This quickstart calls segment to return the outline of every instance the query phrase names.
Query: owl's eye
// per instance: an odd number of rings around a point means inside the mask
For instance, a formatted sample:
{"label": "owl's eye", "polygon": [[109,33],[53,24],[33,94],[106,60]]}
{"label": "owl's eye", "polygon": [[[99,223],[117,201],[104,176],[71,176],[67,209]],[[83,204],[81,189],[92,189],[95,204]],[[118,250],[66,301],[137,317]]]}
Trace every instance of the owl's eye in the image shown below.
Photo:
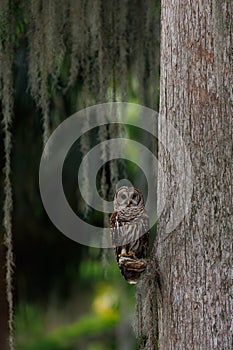
{"label": "owl's eye", "polygon": [[126,199],[126,195],[124,194],[122,194],[121,197],[122,200],[125,200]]}
{"label": "owl's eye", "polygon": [[135,200],[137,196],[136,192],[135,194],[134,192],[131,197],[132,200]]}

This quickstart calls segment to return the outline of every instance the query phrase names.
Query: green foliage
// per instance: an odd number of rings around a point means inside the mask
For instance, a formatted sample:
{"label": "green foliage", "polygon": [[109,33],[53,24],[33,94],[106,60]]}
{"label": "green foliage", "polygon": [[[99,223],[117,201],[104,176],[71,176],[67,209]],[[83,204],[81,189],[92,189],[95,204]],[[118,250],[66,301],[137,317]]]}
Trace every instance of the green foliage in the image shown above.
{"label": "green foliage", "polygon": [[16,316],[17,349],[22,350],[47,350],[45,349],[67,350],[75,348],[74,344],[78,344],[83,342],[91,343],[93,339],[97,339],[112,331],[119,321],[119,313],[116,306],[112,303],[106,303],[104,298],[111,296],[112,289],[109,290],[109,286],[105,288],[102,287],[94,301],[94,306],[92,311],[79,317],[72,322],[61,326],[51,327],[46,319],[46,313],[43,307],[34,306],[24,303],[20,305],[17,311]]}
{"label": "green foliage", "polygon": [[[69,325],[63,326],[46,333],[36,334],[31,340],[27,341],[22,341],[18,343],[17,348],[19,350],[49,350],[53,349],[60,350],[69,350],[74,349],[79,342],[81,343],[83,338],[90,338],[102,336],[112,329],[117,322],[117,318],[107,318],[99,316],[100,315],[91,314],[90,315],[86,315],[77,321]],[[38,323],[38,319],[34,319],[34,323]],[[28,329],[29,333],[31,331]]]}
{"label": "green foliage", "polygon": [[37,306],[24,303],[21,303],[18,308],[17,310],[16,317],[16,330],[19,336],[20,337],[18,338],[23,340],[25,335],[28,335],[33,338],[33,337],[37,337],[42,333],[43,329],[43,317],[42,310]]}
{"label": "green foliage", "polygon": [[[70,316],[67,312],[65,301],[59,300],[57,304],[50,306],[50,312],[44,305],[29,304],[25,302],[19,304],[16,314],[16,342],[18,350],[72,350],[78,348],[92,350],[117,349],[116,340],[114,335],[124,318],[125,312],[132,313],[134,289],[123,281],[114,261],[112,259],[107,268],[108,280],[104,276],[105,272],[96,250],[91,248],[89,254],[89,259],[84,260],[80,265],[79,284],[76,288],[83,289],[80,301],[78,296],[74,298],[74,303],[77,316],[70,320]],[[51,312],[52,314],[52,319],[56,318],[56,314],[59,314],[60,322],[51,322]],[[79,309],[81,304],[90,305],[85,307],[85,312],[80,313]]]}

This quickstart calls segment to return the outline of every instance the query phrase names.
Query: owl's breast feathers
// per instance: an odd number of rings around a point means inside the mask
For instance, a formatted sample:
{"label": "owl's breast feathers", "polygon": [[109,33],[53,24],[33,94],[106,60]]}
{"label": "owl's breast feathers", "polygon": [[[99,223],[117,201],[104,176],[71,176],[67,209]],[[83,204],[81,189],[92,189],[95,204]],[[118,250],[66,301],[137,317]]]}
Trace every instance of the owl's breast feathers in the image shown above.
{"label": "owl's breast feathers", "polygon": [[110,219],[110,223],[111,235],[112,243],[114,247],[119,246],[123,246],[123,245],[131,243],[131,244],[141,238],[145,235],[148,236],[149,232],[149,220],[148,216],[143,208],[142,210],[132,211],[128,210],[124,210],[118,211],[113,213]]}

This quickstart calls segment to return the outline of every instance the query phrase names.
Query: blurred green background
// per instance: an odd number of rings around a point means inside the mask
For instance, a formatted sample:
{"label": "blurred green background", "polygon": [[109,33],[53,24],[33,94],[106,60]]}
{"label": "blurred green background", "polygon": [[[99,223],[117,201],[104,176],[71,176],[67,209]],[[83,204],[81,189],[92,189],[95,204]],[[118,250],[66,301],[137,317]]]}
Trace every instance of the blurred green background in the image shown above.
{"label": "blurred green background", "polygon": [[[12,178],[14,187],[14,208],[13,217],[15,264],[15,319],[16,349],[23,350],[67,350],[84,349],[91,350],[120,349],[124,350],[137,349],[137,342],[133,331],[135,304],[135,286],[128,285],[121,275],[111,249],[101,249],[86,247],[72,241],[56,229],[50,221],[45,212],[41,201],[38,185],[38,171],[42,148],[40,116],[36,113],[29,95],[25,92],[27,87],[17,89],[16,115],[21,115],[20,120],[15,120],[13,130],[15,136],[14,143]],[[74,209],[78,206],[82,209],[76,189],[76,171],[77,161],[81,160],[78,144],[72,152],[72,156],[67,161],[64,173],[64,187],[70,203]],[[126,160],[124,164],[124,175],[134,184],[142,189],[146,199],[147,187],[145,176],[136,164]],[[145,144],[145,134],[136,128],[127,129],[129,137]],[[91,211],[86,220],[102,225],[103,218],[100,213],[94,215]],[[24,127],[29,124],[28,128]]]}
{"label": "blurred green background", "polygon": [[[135,286],[128,285],[121,275],[111,249],[101,249],[86,247],[72,241],[56,229],[50,221],[43,207],[40,196],[38,182],[40,158],[43,150],[42,125],[41,110],[32,98],[29,87],[29,69],[28,48],[30,40],[27,36],[27,26],[30,21],[26,1],[14,1],[13,17],[0,18],[1,35],[8,20],[13,27],[14,53],[13,76],[14,80],[14,117],[11,130],[13,135],[11,172],[14,208],[12,215],[14,258],[14,282],[15,338],[17,350],[108,350],[112,349],[125,350],[137,349],[137,342],[133,331],[135,302]],[[126,76],[124,78],[127,83],[127,101],[158,108],[159,85],[159,36],[158,32],[159,6],[150,1],[152,12],[142,0],[138,2],[126,2],[119,5],[116,1],[114,6],[127,6],[128,16],[126,20],[125,34],[133,46],[125,48],[128,56]],[[90,105],[96,102],[94,95],[84,101],[82,68],[75,81],[67,89],[63,89],[69,78],[69,68],[71,51],[67,50],[64,60],[60,68],[57,89],[49,81],[45,87],[50,101],[50,130],[54,130],[63,120],[84,107],[88,101]],[[77,191],[76,167],[82,158],[80,140],[74,146],[65,164],[64,173],[64,188],[70,204],[82,216],[83,204]],[[147,185],[145,176],[135,163],[119,160],[116,163],[119,178],[127,178],[147,196]],[[115,76],[121,79],[121,72],[115,73],[118,65],[113,58],[113,80],[107,82],[106,98],[102,102],[121,99],[120,82],[114,82]],[[148,134],[134,127],[127,127],[124,131],[130,138],[142,143],[156,153],[156,142]],[[103,225],[103,214],[90,211],[85,220]],[[3,144],[4,132],[0,129],[0,167],[4,169],[4,159]],[[107,194],[108,200],[112,200],[115,190],[107,177],[106,188],[112,188]],[[98,143],[98,129],[89,135],[92,145]],[[143,18],[138,17],[142,12],[151,17],[145,29]],[[0,316],[2,322],[7,322],[7,309]],[[5,289],[5,280],[0,278],[0,291]],[[101,193],[101,168],[97,184],[98,188]],[[91,75],[93,62],[90,58],[88,75]],[[4,200],[4,191],[0,191],[1,208]],[[4,251],[1,250],[1,264],[4,268]],[[1,172],[0,185],[3,190],[3,176]],[[111,165],[105,164],[105,170],[109,171]],[[107,41],[110,34],[107,27]],[[3,232],[1,227],[0,235],[2,240]],[[106,8],[111,8],[111,0]],[[157,38],[152,37],[156,31]],[[1,221],[4,214],[1,210]]]}

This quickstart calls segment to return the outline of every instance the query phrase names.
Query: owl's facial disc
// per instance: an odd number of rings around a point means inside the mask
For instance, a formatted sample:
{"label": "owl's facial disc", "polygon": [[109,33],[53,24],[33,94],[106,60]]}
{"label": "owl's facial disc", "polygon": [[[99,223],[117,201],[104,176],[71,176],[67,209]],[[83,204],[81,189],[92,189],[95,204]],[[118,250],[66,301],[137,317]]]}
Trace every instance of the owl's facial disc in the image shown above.
{"label": "owl's facial disc", "polygon": [[120,188],[119,188],[115,196],[114,205],[115,209],[125,209],[128,207],[135,207],[139,205],[143,204],[143,198],[139,191],[133,187],[130,187],[124,186]]}

